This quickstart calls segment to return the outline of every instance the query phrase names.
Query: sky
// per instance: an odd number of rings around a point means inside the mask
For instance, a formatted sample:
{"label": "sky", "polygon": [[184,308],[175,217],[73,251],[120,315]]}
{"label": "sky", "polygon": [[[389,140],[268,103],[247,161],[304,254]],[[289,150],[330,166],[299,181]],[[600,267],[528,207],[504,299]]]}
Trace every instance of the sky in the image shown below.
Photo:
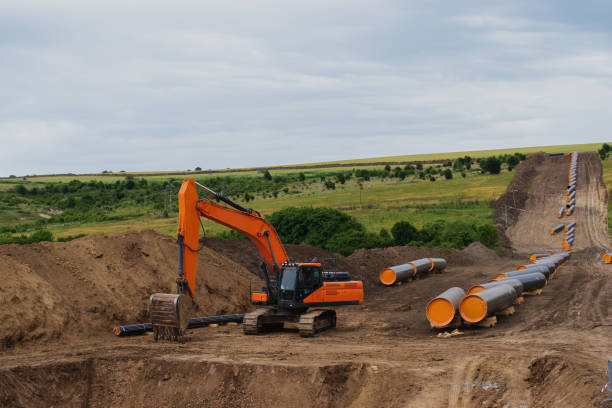
{"label": "sky", "polygon": [[0,0],[0,176],[75,172],[185,170],[267,166],[394,155],[608,141],[612,108],[612,1],[411,1],[312,0],[300,2],[274,0],[176,1]]}

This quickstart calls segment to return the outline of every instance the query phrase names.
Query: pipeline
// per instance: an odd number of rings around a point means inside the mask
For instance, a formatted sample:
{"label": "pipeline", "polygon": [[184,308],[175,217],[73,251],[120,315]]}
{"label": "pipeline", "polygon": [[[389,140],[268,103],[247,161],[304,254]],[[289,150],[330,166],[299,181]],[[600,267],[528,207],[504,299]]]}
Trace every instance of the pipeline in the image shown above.
{"label": "pipeline", "polygon": [[524,285],[520,280],[516,279],[508,279],[502,282],[500,281],[496,281],[478,284],[471,287],[468,292],[468,295],[480,292],[489,288],[501,285],[502,284],[507,284],[511,285],[517,294],[517,297],[521,295],[524,290]]}
{"label": "pipeline", "polygon": [[[214,323],[218,324],[232,322],[242,323],[244,314],[229,314],[227,315],[222,315],[203,317],[196,317],[189,320],[188,328],[197,328],[206,326]],[[124,336],[141,335],[152,330],[152,323],[143,323],[141,324],[133,324],[114,327],[113,331],[116,336]]]}
{"label": "pipeline", "polygon": [[602,256],[603,261],[607,264],[612,263],[612,252],[606,252],[608,253],[604,253]]}
{"label": "pipeline", "polygon": [[531,273],[507,278],[494,279],[495,282],[503,282],[514,279],[519,280],[523,285],[523,292],[529,292],[543,288],[546,284],[547,281],[545,275],[540,272]]}
{"label": "pipeline", "polygon": [[532,263],[536,261],[550,256],[555,254],[543,253],[535,253],[530,255],[530,262]]}
{"label": "pipeline", "polygon": [[520,265],[522,266],[517,267],[516,271],[529,270],[536,270],[547,269],[549,273],[550,274],[551,274],[555,271],[557,266],[554,262],[549,261],[545,262],[536,262],[532,264]]}
{"label": "pipeline", "polygon": [[568,195],[567,200],[567,202],[570,202],[575,196],[576,195],[576,191],[573,191],[572,193]]}
{"label": "pipeline", "polygon": [[410,278],[415,278],[419,275],[433,271],[440,271],[446,268],[446,260],[442,258],[422,258],[408,263],[406,264],[398,265],[383,269],[380,273],[379,278],[381,283],[387,286],[391,286],[398,282],[404,281]]}
{"label": "pipeline", "polygon": [[549,230],[550,235],[554,235],[554,234],[559,232],[564,229],[565,225],[566,224],[560,224],[554,227]]}
{"label": "pipeline", "polygon": [[462,301],[459,308],[462,319],[469,323],[477,323],[497,312],[509,307],[513,305],[514,301],[517,297],[517,293],[511,285],[507,284],[504,284],[489,288],[477,293],[466,296]]}
{"label": "pipeline", "polygon": [[560,218],[563,216],[564,212],[564,208],[562,207],[557,213],[557,217]]}
{"label": "pipeline", "polygon": [[573,199],[569,202],[566,204],[566,208],[568,208],[575,205],[575,198]]}
{"label": "pipeline", "polygon": [[576,224],[575,220],[574,222],[572,222],[566,225],[564,230],[567,232],[568,231],[570,230],[568,229],[575,228]]}
{"label": "pipeline", "polygon": [[465,298],[465,293],[463,289],[456,287],[451,287],[429,302],[426,308],[426,315],[432,327],[439,328],[445,327],[453,321],[458,310],[461,302]]}
{"label": "pipeline", "polygon": [[516,277],[522,275],[534,273],[538,272],[543,274],[546,277],[547,281],[554,272],[554,269],[550,269],[545,266],[541,266],[543,267],[525,269],[507,272],[501,273],[497,275],[495,279],[511,278]]}
{"label": "pipeline", "polygon": [[575,206],[573,205],[566,210],[566,215],[570,216],[573,213]]}

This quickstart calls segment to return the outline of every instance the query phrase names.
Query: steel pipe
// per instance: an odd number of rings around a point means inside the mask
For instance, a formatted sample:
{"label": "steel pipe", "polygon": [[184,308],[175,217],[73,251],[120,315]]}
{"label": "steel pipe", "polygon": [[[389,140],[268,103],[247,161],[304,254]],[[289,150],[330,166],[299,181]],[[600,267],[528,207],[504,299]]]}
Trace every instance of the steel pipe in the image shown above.
{"label": "steel pipe", "polygon": [[521,296],[524,289],[524,287],[521,281],[517,279],[508,279],[503,282],[496,281],[484,283],[472,286],[469,290],[467,294],[469,295],[475,293],[477,293],[492,287],[498,286],[502,284],[508,284],[512,286],[517,294],[517,296]]}
{"label": "steel pipe", "polygon": [[575,208],[575,205],[573,205],[566,210],[566,215],[571,216]]}
{"label": "steel pipe", "polygon": [[550,235],[554,235],[554,234],[559,232],[564,229],[565,225],[566,224],[560,224],[554,227],[549,230]]}
{"label": "steel pipe", "polygon": [[575,205],[575,198],[573,199],[569,202],[566,204],[566,208],[568,208],[574,205]]}
{"label": "steel pipe", "polygon": [[606,252],[608,253],[604,253],[602,256],[603,261],[607,264],[612,263],[612,252]]}
{"label": "steel pipe", "polygon": [[517,296],[516,292],[512,286],[508,284],[502,284],[467,296],[463,299],[460,305],[460,313],[463,319],[469,323],[477,323],[483,320],[487,317],[512,305]]}
{"label": "steel pipe", "polygon": [[557,213],[557,217],[560,218],[563,216],[565,208],[562,207]]}
{"label": "steel pipe", "polygon": [[513,279],[519,280],[523,285],[523,291],[526,292],[531,292],[531,291],[543,288],[546,284],[547,281],[545,275],[539,272],[527,274],[506,278],[496,279],[495,282],[502,282]]}
{"label": "steel pipe", "polygon": [[566,232],[570,230],[569,229],[573,227],[575,228],[576,224],[576,222],[575,221],[570,223],[565,226],[565,230]]}
{"label": "steel pipe", "polygon": [[538,272],[544,274],[547,280],[554,273],[554,269],[550,268],[547,266],[541,265],[543,266],[513,271],[505,272],[501,273],[497,275],[495,279],[507,278]]}
{"label": "steel pipe", "polygon": [[438,328],[445,327],[453,321],[458,310],[461,302],[465,296],[464,290],[458,287],[453,287],[448,289],[429,302],[426,308],[426,316],[432,326]]}
{"label": "steel pipe", "polygon": [[444,269],[447,264],[445,260],[441,258],[422,258],[405,264],[393,266],[382,270],[379,275],[380,282],[384,285],[391,286],[397,282],[404,281],[410,278],[414,278],[418,275],[437,270],[439,271]]}

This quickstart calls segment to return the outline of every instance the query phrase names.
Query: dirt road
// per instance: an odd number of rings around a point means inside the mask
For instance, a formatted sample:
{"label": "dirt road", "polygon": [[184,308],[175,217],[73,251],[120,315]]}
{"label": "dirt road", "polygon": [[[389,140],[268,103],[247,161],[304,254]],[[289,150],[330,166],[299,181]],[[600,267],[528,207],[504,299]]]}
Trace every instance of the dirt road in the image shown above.
{"label": "dirt road", "polygon": [[[609,245],[605,218],[607,203],[598,160],[581,153],[577,199],[578,209],[572,219],[578,222],[576,248],[571,259],[560,268],[541,295],[528,297],[513,316],[501,317],[497,326],[489,329],[466,328],[461,336],[441,339],[429,328],[424,311],[428,301],[450,286],[468,287],[527,261],[527,252],[560,249],[560,238],[547,234],[563,192],[563,177],[567,177],[567,159],[544,159],[534,172],[525,209],[507,233],[518,253],[503,257],[476,244],[462,251],[403,247],[362,251],[341,260],[341,266],[366,282],[366,300],[362,306],[338,308],[338,328],[313,338],[302,338],[292,331],[245,337],[238,325],[193,330],[186,345],[154,343],[151,336],[116,338],[109,332],[113,325],[146,313],[146,304],[138,306],[144,296],[162,286],[171,284],[175,250],[168,238],[147,233],[147,248],[141,246],[134,257],[134,236],[116,235],[100,259],[97,252],[72,247],[100,247],[104,238],[86,238],[69,243],[37,245],[0,251],[0,261],[10,258],[12,263],[0,262],[0,279],[4,282],[0,296],[3,318],[13,323],[2,325],[2,335],[16,327],[28,334],[28,323],[19,321],[24,296],[32,297],[24,308],[40,307],[36,292],[49,286],[49,297],[58,296],[53,271],[60,279],[62,305],[79,304],[81,312],[74,316],[63,312],[58,326],[73,329],[96,313],[87,311],[103,294],[73,297],[70,291],[101,291],[108,274],[114,274],[112,295],[127,290],[118,283],[135,268],[138,272],[130,277],[130,295],[121,301],[105,303],[107,310],[81,333],[67,335],[62,330],[38,331],[39,337],[25,335],[6,343],[0,355],[0,406],[148,406],[268,407],[272,406],[339,407],[600,407],[606,361],[612,358],[612,332],[610,267],[599,262],[600,249]],[[201,261],[208,267],[198,270],[210,299],[209,311],[226,301],[225,308],[241,306],[233,288],[253,276],[237,264],[251,266],[239,241],[234,252],[230,242],[211,244],[213,248]],[[380,266],[425,255],[447,257],[450,266],[446,271],[388,289],[375,283]],[[311,250],[320,257],[326,254],[304,246],[291,246],[290,256],[305,258]],[[54,317],[55,305],[44,308],[47,319]],[[230,266],[235,270],[229,279],[220,271]],[[42,268],[63,256],[59,266]],[[115,308],[127,306],[134,308],[129,314]],[[26,279],[19,287],[15,272]],[[28,322],[36,316],[24,312]],[[36,264],[35,256],[46,260]],[[92,284],[94,274],[101,274]]]}

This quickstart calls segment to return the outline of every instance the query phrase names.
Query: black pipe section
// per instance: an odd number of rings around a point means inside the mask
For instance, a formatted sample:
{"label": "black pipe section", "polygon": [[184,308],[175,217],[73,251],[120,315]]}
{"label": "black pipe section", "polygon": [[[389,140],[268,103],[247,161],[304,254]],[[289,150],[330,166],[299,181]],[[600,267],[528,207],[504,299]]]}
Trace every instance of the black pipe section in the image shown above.
{"label": "black pipe section", "polygon": [[519,280],[523,284],[524,292],[530,292],[534,290],[543,288],[546,284],[547,281],[545,275],[539,272],[534,273],[519,275],[514,277],[508,278],[502,278],[494,280],[497,282],[503,282],[511,279],[515,279]]}
{"label": "black pipe section", "polygon": [[565,154],[563,153],[549,153],[549,156],[562,156]]}
{"label": "black pipe section", "polygon": [[[215,324],[234,322],[241,323],[245,314],[230,314],[228,315],[222,315],[203,317],[196,317],[189,320],[188,328],[196,328],[203,327],[210,324],[217,323]],[[124,336],[141,335],[152,330],[152,323],[143,323],[141,324],[135,324],[119,326],[115,327],[114,330],[115,335],[120,336]]]}

